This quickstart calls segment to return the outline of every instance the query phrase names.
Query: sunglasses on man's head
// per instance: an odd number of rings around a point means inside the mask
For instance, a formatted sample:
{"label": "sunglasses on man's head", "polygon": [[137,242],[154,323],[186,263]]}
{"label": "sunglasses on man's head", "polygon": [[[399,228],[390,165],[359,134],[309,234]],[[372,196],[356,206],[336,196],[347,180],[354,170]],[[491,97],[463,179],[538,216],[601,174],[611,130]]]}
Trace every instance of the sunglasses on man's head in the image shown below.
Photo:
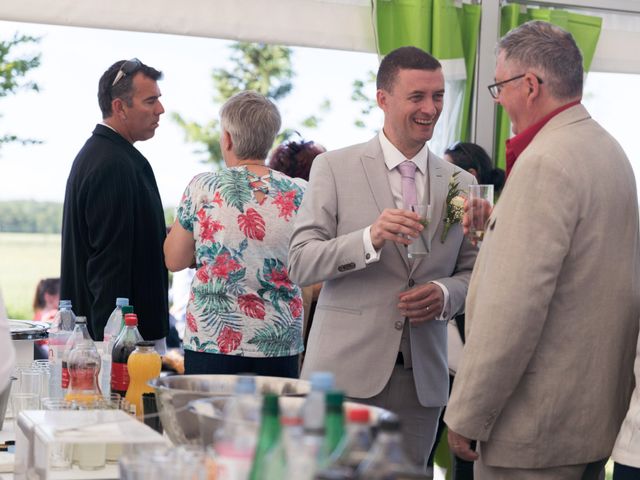
{"label": "sunglasses on man's head", "polygon": [[111,87],[113,87],[123,78],[128,75],[130,75],[135,72],[141,68],[142,64],[137,58],[132,58],[132,59],[125,61],[121,66],[117,74],[112,83]]}

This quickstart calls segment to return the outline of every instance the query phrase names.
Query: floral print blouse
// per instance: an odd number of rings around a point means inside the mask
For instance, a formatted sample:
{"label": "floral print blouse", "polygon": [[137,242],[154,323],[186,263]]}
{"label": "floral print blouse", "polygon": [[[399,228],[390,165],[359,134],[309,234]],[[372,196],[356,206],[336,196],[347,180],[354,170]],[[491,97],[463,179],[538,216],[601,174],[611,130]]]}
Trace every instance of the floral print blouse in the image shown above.
{"label": "floral print blouse", "polygon": [[177,211],[178,221],[187,230],[193,232],[195,243],[196,273],[192,282],[186,317],[187,323],[183,347],[193,351],[253,357],[278,357],[295,355],[303,351],[302,332],[303,313],[301,289],[290,281],[287,270],[289,241],[293,230],[293,222],[307,184],[304,180],[290,177],[273,170],[263,177],[258,177],[245,167],[234,167],[197,175],[186,188]]}

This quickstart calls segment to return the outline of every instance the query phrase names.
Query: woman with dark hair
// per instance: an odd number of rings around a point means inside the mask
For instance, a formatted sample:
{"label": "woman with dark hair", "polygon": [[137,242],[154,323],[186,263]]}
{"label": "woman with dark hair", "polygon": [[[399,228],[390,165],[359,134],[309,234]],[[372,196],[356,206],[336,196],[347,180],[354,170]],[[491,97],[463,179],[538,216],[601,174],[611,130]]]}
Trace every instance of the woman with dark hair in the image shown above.
{"label": "woman with dark hair", "polygon": [[[293,178],[301,178],[308,181],[312,163],[319,154],[323,153],[327,150],[320,145],[312,141],[305,141],[302,137],[298,142],[291,140],[282,143],[273,151],[269,160],[269,167]],[[304,316],[303,327],[303,342],[306,351],[306,347],[316,305],[322,284],[319,283],[314,285],[302,288]]]}
{"label": "woman with dark hair", "polygon": [[299,142],[293,141],[287,141],[278,146],[273,152],[269,160],[269,167],[294,178],[301,178],[308,181],[312,163],[316,156],[326,151],[322,146],[317,144],[312,141],[304,141],[302,138]]}
{"label": "woman with dark hair", "polygon": [[40,280],[36,288],[33,303],[34,320],[39,321],[51,321],[55,315],[60,298],[60,278],[46,278]]}
{"label": "woman with dark hair", "polygon": [[489,184],[494,185],[494,192],[497,197],[505,184],[505,174],[504,170],[498,168],[494,168],[490,157],[482,147],[476,144],[468,142],[456,142],[446,149],[444,158],[451,163],[473,174],[479,184]]}

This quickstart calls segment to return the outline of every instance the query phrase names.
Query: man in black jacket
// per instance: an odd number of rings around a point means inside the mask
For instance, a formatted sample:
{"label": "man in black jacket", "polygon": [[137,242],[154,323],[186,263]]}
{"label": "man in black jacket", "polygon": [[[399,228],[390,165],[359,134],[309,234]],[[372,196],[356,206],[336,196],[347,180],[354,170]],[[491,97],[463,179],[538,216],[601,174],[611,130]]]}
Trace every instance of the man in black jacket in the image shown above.
{"label": "man in black jacket", "polygon": [[72,300],[74,312],[87,317],[89,331],[94,340],[102,340],[104,327],[118,297],[128,297],[138,316],[140,332],[145,340],[162,340],[168,332],[168,274],[164,264],[163,247],[166,231],[163,209],[154,174],[148,161],[132,144],[152,138],[164,109],[159,98],[161,94],[157,82],[162,73],[136,59],[115,62],[100,78],[98,96],[103,122],[97,126],[75,159],[66,185],[62,232],[61,298]]}

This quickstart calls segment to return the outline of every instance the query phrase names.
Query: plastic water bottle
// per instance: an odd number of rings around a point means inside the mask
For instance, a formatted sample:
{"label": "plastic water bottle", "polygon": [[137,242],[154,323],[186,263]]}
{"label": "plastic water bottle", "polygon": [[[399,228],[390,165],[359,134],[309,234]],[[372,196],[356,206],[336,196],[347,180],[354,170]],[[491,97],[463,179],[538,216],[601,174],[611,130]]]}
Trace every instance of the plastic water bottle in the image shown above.
{"label": "plastic water bottle", "polygon": [[62,398],[63,394],[62,381],[62,373],[63,369],[62,362],[66,343],[75,327],[76,317],[72,310],[72,304],[70,300],[60,300],[59,305],[59,309],[56,314],[49,330],[49,355],[51,374],[49,389],[49,393],[52,398]]}
{"label": "plastic water bottle", "polygon": [[260,411],[259,399],[256,395],[255,377],[251,375],[240,375],[236,382],[234,395],[227,400],[223,409],[223,424],[213,439],[217,470],[218,480],[246,480],[250,473],[256,444],[259,425]]}
{"label": "plastic water bottle", "polygon": [[66,353],[67,365],[69,373],[69,384],[68,391],[65,396],[66,400],[90,405],[101,397],[101,394],[98,383],[100,364],[100,357],[94,343],[89,335],[86,323],[86,317],[78,317],[74,331],[68,342],[68,352]]}
{"label": "plastic water bottle", "polygon": [[121,331],[124,325],[124,320],[123,307],[129,305],[129,299],[118,297],[116,300],[116,307],[110,315],[104,329],[103,342],[101,354],[100,388],[105,398],[108,398],[110,393],[112,352],[114,343],[117,337]]}
{"label": "plastic water bottle", "polygon": [[93,349],[97,351],[89,333],[86,322],[86,317],[77,317],[74,328],[66,342],[62,359],[62,387],[65,391],[69,386],[69,381],[70,379],[68,365],[68,359],[71,352],[76,345],[83,344],[90,344]]}
{"label": "plastic water bottle", "polygon": [[327,392],[334,388],[334,375],[329,372],[314,372],[311,376],[311,391],[308,395],[302,407],[303,429],[303,437],[299,455],[289,461],[288,467],[289,477],[299,480],[311,480],[317,471],[324,467],[327,460],[325,445],[325,417]]}

